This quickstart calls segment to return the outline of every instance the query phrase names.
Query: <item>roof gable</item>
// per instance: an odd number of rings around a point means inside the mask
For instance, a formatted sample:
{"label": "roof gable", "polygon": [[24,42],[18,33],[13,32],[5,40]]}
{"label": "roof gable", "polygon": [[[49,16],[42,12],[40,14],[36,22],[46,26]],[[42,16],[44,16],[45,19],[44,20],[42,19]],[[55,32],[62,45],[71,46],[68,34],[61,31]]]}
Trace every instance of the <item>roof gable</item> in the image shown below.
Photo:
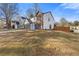
{"label": "roof gable", "polygon": [[28,20],[29,23],[32,23],[32,21],[26,17],[22,17],[20,18]]}

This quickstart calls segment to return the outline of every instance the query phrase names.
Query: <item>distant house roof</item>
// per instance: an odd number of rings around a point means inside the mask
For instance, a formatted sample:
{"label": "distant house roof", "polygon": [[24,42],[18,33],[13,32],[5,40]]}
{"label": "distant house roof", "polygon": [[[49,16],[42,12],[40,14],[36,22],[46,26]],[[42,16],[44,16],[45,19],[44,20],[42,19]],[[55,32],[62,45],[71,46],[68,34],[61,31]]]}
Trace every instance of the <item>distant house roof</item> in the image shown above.
{"label": "distant house roof", "polygon": [[32,22],[36,22],[36,17],[34,17],[30,19]]}
{"label": "distant house roof", "polygon": [[22,19],[26,19],[26,22],[32,23],[32,21],[26,17],[21,17]]}
{"label": "distant house roof", "polygon": [[13,20],[11,21],[14,22],[18,22],[19,24],[19,21]]}
{"label": "distant house roof", "polygon": [[25,17],[21,17],[23,19],[27,19]]}
{"label": "distant house roof", "polygon": [[25,20],[24,24],[29,24],[28,20]]}

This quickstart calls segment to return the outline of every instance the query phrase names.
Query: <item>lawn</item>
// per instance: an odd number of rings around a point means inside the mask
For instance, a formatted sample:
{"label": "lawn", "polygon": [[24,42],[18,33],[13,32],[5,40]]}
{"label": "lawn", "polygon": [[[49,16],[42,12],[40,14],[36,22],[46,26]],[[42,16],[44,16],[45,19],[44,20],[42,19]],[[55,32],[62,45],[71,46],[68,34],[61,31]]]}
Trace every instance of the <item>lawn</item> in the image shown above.
{"label": "lawn", "polygon": [[63,56],[67,55],[68,56],[72,55],[74,55],[72,56],[79,55],[79,34],[72,33],[62,32],[56,31],[50,30],[52,31],[46,30],[31,31],[27,31],[26,30],[22,31],[15,32],[1,33],[0,36],[0,55],[5,56],[3,55],[10,56],[60,56],[64,55]]}

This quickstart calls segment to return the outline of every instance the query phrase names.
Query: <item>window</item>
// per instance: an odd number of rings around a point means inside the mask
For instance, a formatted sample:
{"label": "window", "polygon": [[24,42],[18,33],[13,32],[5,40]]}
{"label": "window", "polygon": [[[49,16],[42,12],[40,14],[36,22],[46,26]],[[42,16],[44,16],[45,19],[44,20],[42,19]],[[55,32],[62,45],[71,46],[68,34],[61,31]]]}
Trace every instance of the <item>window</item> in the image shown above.
{"label": "window", "polygon": [[48,21],[50,21],[50,18],[48,18]]}

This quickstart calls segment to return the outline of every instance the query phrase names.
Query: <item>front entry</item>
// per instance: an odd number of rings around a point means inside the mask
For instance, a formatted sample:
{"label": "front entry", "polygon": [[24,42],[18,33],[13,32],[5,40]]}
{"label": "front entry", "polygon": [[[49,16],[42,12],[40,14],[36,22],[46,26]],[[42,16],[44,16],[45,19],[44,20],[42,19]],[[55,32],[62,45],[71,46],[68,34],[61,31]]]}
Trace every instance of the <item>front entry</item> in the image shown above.
{"label": "front entry", "polygon": [[12,28],[15,29],[15,25],[12,25]]}
{"label": "front entry", "polygon": [[52,29],[50,24],[49,29]]}
{"label": "front entry", "polygon": [[41,24],[35,24],[35,29],[41,29]]}

